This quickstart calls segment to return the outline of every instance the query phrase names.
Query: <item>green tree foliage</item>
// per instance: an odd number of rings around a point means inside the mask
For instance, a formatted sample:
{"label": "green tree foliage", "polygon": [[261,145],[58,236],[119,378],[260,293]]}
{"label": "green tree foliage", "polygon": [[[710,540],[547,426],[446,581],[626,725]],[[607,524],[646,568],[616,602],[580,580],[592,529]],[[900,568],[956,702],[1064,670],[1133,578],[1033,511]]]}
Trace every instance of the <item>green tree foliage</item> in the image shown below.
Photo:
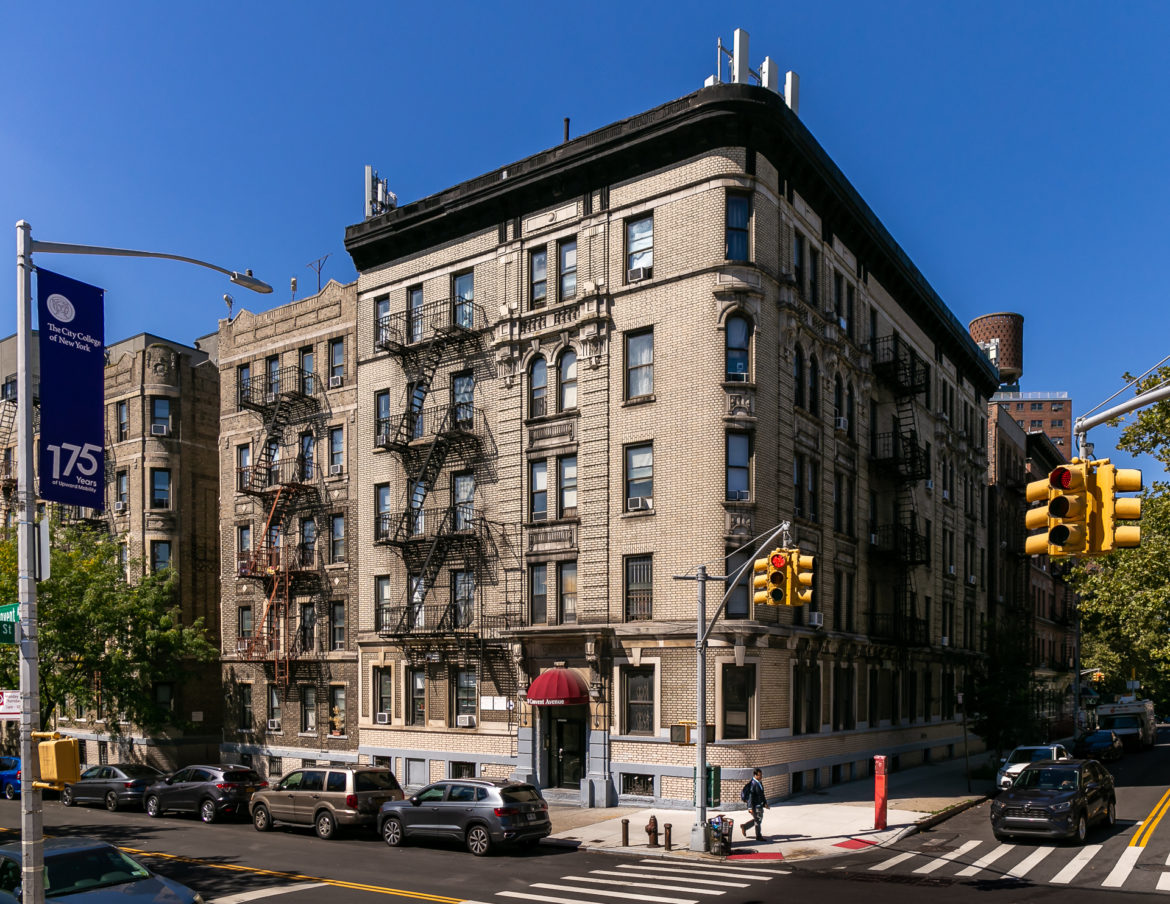
{"label": "green tree foliage", "polygon": [[[219,650],[207,639],[201,619],[184,626],[176,600],[175,573],[169,569],[131,584],[125,578],[118,541],[104,531],[84,526],[56,525],[53,532],[51,578],[37,584],[40,693],[42,726],[70,700],[84,712],[95,711],[99,701],[109,717],[105,725],[112,735],[120,732],[118,716],[143,729],[155,729],[176,719],[155,707],[153,689],[157,682],[181,682],[193,664],[215,660]],[[14,535],[0,542],[0,603],[17,602],[17,541]],[[0,646],[0,682],[6,688],[18,688],[19,663],[17,647]]]}
{"label": "green tree foliage", "polygon": [[1032,743],[1041,734],[1041,727],[1037,724],[1035,699],[1039,686],[1033,675],[1029,647],[1031,635],[1025,613],[1006,611],[992,625],[993,635],[989,641],[987,657],[969,678],[966,700],[970,728],[984,740],[988,748],[1000,753],[1023,743]]}

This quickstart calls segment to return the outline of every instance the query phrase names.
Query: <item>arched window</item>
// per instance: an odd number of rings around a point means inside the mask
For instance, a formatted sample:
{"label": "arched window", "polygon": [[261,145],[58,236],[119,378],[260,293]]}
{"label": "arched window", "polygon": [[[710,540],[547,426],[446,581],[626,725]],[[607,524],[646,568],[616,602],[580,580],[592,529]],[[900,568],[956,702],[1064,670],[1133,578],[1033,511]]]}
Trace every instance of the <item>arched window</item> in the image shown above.
{"label": "arched window", "polygon": [[750,378],[750,361],[749,357],[751,330],[748,321],[744,318],[737,315],[727,318],[726,327],[726,381],[748,382]]}
{"label": "arched window", "polygon": [[847,434],[851,439],[855,438],[855,396],[853,384],[850,382],[847,387],[846,394],[845,411],[844,415],[848,420]]}
{"label": "arched window", "polygon": [[839,375],[834,376],[834,420],[836,428],[848,427],[842,423],[842,419],[847,418],[844,409],[845,404],[843,384]]}
{"label": "arched window", "polygon": [[529,376],[529,417],[536,417],[542,416],[546,413],[547,395],[547,364],[543,357],[537,357],[530,367]]}
{"label": "arched window", "polygon": [[797,345],[794,347],[793,364],[794,404],[798,407],[805,407],[806,403],[805,388],[805,376],[804,355],[801,346]]}
{"label": "arched window", "polygon": [[808,388],[808,409],[812,415],[820,415],[819,400],[819,384],[820,380],[818,359],[814,353],[809,359]]}
{"label": "arched window", "polygon": [[561,357],[559,365],[558,398],[558,411],[571,410],[577,408],[577,353],[570,349],[565,352]]}

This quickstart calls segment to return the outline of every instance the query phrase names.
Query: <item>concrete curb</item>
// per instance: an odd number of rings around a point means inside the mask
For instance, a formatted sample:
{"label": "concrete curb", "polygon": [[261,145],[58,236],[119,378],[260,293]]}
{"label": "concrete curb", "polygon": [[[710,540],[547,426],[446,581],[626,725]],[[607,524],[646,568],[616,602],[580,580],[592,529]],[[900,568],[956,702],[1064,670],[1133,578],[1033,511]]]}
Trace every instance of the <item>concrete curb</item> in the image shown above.
{"label": "concrete curb", "polygon": [[966,810],[979,805],[991,798],[994,794],[984,794],[973,799],[964,801],[946,808],[915,823],[906,834],[927,830]]}

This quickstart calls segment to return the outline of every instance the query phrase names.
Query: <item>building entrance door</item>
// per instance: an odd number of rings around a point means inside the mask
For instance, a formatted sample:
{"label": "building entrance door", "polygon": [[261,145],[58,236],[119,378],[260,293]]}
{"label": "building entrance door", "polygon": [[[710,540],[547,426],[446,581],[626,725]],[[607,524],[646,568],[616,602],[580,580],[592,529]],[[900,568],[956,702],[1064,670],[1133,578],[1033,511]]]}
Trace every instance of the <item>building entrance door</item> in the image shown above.
{"label": "building entrance door", "polygon": [[579,789],[584,772],[585,726],[583,719],[554,718],[551,725],[552,733],[550,759],[552,787]]}

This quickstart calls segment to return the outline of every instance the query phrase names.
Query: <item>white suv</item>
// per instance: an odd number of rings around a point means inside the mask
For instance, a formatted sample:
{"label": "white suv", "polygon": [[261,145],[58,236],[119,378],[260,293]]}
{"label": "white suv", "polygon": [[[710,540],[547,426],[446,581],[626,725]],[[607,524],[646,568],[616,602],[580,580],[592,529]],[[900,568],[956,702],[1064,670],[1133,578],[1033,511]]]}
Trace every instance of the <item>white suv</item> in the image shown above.
{"label": "white suv", "polygon": [[1040,760],[1067,760],[1073,758],[1062,744],[1050,744],[1048,745],[1030,745],[1017,747],[1010,752],[1006,758],[1001,761],[1002,765],[997,773],[996,780],[996,788],[1005,788],[1011,786],[1015,778],[1029,763]]}

